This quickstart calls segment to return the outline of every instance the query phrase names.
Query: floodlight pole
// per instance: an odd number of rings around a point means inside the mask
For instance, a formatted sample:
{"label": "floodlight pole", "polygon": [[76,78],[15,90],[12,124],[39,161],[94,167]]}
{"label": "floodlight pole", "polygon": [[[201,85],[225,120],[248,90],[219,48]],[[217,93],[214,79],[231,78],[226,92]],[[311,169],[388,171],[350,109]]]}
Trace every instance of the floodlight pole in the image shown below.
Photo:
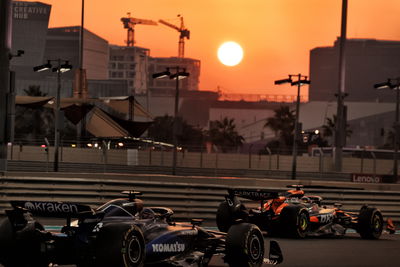
{"label": "floodlight pole", "polygon": [[173,131],[173,143],[174,147],[173,154],[173,161],[172,174],[176,176],[177,156],[177,141],[178,123],[177,119],[179,106],[179,74],[180,68],[178,67],[180,66],[176,67],[176,86],[175,95],[174,112]]}
{"label": "floodlight pole", "polygon": [[293,156],[292,164],[292,168],[291,179],[295,180],[296,179],[297,161],[297,148],[298,148],[297,144],[298,140],[299,122],[299,115],[300,95],[301,79],[302,75],[300,74],[298,74],[298,82],[297,93],[296,110],[295,125],[294,129],[293,144],[293,153],[292,158]]}
{"label": "floodlight pole", "polygon": [[65,72],[69,70],[73,67],[67,63],[69,62],[67,61],[62,65],[61,63],[62,59],[58,58],[60,59],[48,60],[46,61],[49,62],[45,65],[34,67],[34,71],[40,71],[51,68],[51,66],[50,62],[56,62],[57,66],[51,70],[58,72],[57,73],[57,83],[56,102],[54,126],[55,133],[54,144],[55,149],[54,152],[54,166],[53,168],[54,172],[58,172],[59,155],[60,135],[60,126],[59,128],[60,120],[59,118],[60,114],[60,102],[61,80],[61,71]]}
{"label": "floodlight pole", "polygon": [[11,46],[11,25],[12,21],[11,14],[11,0],[0,1],[0,173],[7,170],[7,126],[7,101],[9,93],[9,58]]}
{"label": "floodlight pole", "polygon": [[387,82],[379,83],[374,85],[375,90],[376,89],[381,89],[388,88],[394,90],[396,90],[396,100],[395,121],[393,126],[394,130],[394,141],[393,168],[393,172],[394,182],[397,182],[398,178],[398,152],[399,146],[398,144],[400,140],[399,139],[400,131],[399,133],[400,128],[399,119],[399,113],[400,91],[400,77],[399,77],[395,79],[388,79]]}
{"label": "floodlight pole", "polygon": [[176,174],[177,158],[177,140],[178,126],[178,122],[177,117],[178,119],[179,97],[179,83],[180,77],[184,78],[189,76],[189,73],[187,73],[185,68],[182,68],[178,66],[173,68],[171,68],[176,70],[177,71],[173,74],[169,72],[170,68],[169,69],[168,67],[166,71],[160,73],[156,73],[151,76],[155,79],[157,79],[167,77],[171,79],[176,79],[175,99],[174,108],[174,115],[172,132],[173,138],[173,146],[174,148],[173,155],[172,174],[175,175]]}
{"label": "floodlight pole", "polygon": [[60,70],[61,66],[61,59],[57,59],[57,64],[58,62],[57,69],[57,87],[56,100],[55,121],[55,140],[54,147],[55,145],[54,158],[54,169],[53,167],[54,172],[58,172],[59,166],[59,152],[60,136],[59,121],[60,105],[60,101],[61,81],[61,74]]}
{"label": "floodlight pole", "polygon": [[400,82],[400,78],[398,78],[397,81],[396,88],[395,86],[396,94],[396,106],[395,123],[394,127],[395,127],[394,147],[394,163],[393,170],[394,182],[397,182],[398,178],[398,137],[400,133],[399,132],[399,100]]}
{"label": "floodlight pole", "polygon": [[345,89],[345,47],[347,35],[346,31],[347,27],[347,0],[342,0],[342,8],[341,29],[341,33],[339,51],[339,84],[337,94],[337,118],[335,128],[335,148],[334,159],[335,171],[341,172],[342,168],[342,150],[346,136],[345,135],[345,131],[343,113],[343,97]]}
{"label": "floodlight pole", "polygon": [[[292,168],[291,177],[294,181],[296,179],[297,159],[298,142],[299,130],[299,119],[300,93],[300,89],[302,84],[310,84],[310,80],[307,79],[307,76],[304,76],[299,73],[299,74],[295,75],[289,74],[289,78],[288,79],[276,80],[275,83],[277,85],[281,84],[290,83],[291,85],[292,86],[297,85],[297,92],[296,111],[294,127],[293,141],[292,156],[293,156],[292,163]],[[297,81],[293,81],[291,77],[297,77]],[[304,78],[303,80],[301,79]]]}

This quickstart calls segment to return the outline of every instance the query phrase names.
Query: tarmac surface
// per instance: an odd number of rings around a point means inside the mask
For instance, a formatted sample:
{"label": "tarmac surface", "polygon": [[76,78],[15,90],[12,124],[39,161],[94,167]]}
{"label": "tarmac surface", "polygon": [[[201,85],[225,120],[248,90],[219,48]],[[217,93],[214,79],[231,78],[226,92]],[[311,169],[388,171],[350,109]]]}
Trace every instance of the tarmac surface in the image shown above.
{"label": "tarmac surface", "polygon": [[[391,267],[400,266],[400,234],[393,235],[383,234],[379,240],[363,240],[356,234],[348,234],[344,237],[338,238],[308,238],[300,240],[279,238],[274,238],[280,245],[283,253],[284,261],[278,266],[285,267],[336,267],[340,266],[351,267]],[[209,267],[218,267],[227,266],[219,256],[212,259]],[[266,256],[269,249],[269,238],[266,238]],[[73,267],[74,265],[65,265],[62,267]]]}
{"label": "tarmac surface", "polygon": [[[284,259],[282,263],[277,266],[286,267],[337,267],[341,266],[350,267],[389,267],[400,266],[400,234],[395,235],[383,234],[379,240],[364,240],[360,238],[358,234],[348,234],[344,237],[338,238],[308,238],[300,240],[291,239],[273,238],[279,242],[281,247]],[[214,258],[208,267],[220,267],[225,266],[221,258]],[[266,256],[269,249],[269,239],[266,237]]]}

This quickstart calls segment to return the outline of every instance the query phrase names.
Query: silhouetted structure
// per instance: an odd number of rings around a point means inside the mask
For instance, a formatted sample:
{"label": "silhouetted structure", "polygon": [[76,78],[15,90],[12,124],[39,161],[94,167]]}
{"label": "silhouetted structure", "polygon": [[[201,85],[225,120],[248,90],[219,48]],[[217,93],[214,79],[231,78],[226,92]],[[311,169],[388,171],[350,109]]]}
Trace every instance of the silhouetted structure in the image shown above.
{"label": "silhouetted structure", "polygon": [[[381,102],[395,102],[392,92],[378,92],[373,89],[373,85],[378,81],[384,80],[388,77],[398,77],[400,68],[400,41],[389,41],[370,39],[348,39],[346,44],[345,61],[345,91],[348,95],[344,101]],[[310,57],[310,80],[312,80],[309,90],[309,101],[333,101],[337,92],[338,84],[339,39],[334,42],[334,47],[318,47],[311,50]]]}

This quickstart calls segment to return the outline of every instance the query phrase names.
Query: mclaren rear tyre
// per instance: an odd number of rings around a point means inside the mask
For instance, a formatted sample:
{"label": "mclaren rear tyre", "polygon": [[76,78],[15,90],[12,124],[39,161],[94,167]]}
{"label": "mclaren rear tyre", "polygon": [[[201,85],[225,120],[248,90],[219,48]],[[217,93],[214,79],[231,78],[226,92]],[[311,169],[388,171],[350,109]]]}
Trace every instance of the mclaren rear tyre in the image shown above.
{"label": "mclaren rear tyre", "polygon": [[309,214],[305,207],[298,205],[290,205],[283,208],[280,214],[280,231],[282,235],[292,238],[304,238],[306,237],[309,225]]}
{"label": "mclaren rear tyre", "polygon": [[367,207],[363,207],[360,211],[358,219],[358,232],[363,239],[378,239],[381,235],[383,228],[383,217],[381,213],[378,209],[374,208]]}
{"label": "mclaren rear tyre", "polygon": [[142,231],[137,226],[133,225],[109,224],[100,229],[96,242],[95,262],[94,266],[99,267],[140,267],[144,266],[145,256],[145,243]]}
{"label": "mclaren rear tyre", "polygon": [[239,223],[241,224],[232,225],[229,230],[226,239],[226,253],[225,260],[230,267],[257,267],[262,266],[264,258],[264,241],[263,236],[260,230],[256,225],[248,223]]}
{"label": "mclaren rear tyre", "polygon": [[233,222],[233,216],[231,213],[230,208],[227,202],[225,201],[223,202],[221,202],[218,208],[216,216],[216,222],[218,229],[222,232],[228,232],[229,228],[232,226]]}

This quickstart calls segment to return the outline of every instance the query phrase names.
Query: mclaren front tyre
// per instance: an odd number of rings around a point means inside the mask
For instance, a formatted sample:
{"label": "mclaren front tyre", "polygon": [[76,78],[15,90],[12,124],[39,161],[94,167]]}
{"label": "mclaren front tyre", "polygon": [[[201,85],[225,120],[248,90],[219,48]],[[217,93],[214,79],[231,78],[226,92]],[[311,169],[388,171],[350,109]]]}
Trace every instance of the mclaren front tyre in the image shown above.
{"label": "mclaren front tyre", "polygon": [[383,217],[381,213],[378,209],[369,207],[362,207],[359,213],[358,220],[357,230],[360,235],[363,239],[378,239],[381,235],[383,228]]}

